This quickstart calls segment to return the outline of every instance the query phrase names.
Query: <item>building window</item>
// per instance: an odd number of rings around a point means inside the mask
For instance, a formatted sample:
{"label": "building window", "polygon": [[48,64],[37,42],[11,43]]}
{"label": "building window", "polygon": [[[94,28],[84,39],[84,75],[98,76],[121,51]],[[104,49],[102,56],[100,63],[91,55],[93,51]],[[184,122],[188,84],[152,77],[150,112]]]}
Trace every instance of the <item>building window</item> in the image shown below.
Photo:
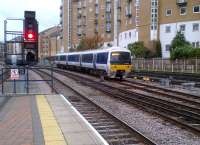
{"label": "building window", "polygon": [[170,45],[168,43],[165,47],[165,51],[170,51]]}
{"label": "building window", "polygon": [[195,42],[192,42],[192,46],[195,47]]}
{"label": "building window", "polygon": [[170,26],[166,26],[165,32],[168,33],[172,32],[171,31],[171,27]]}
{"label": "building window", "polygon": [[197,23],[193,24],[193,31],[199,31],[199,25],[200,24]]}
{"label": "building window", "polygon": [[166,9],[166,16],[171,16],[172,14],[172,9]]}
{"label": "building window", "polygon": [[111,23],[106,23],[106,32],[111,32]]}
{"label": "building window", "polygon": [[196,48],[200,48],[200,42],[196,42]]}
{"label": "building window", "polygon": [[192,42],[192,46],[195,48],[200,48],[200,42]]}
{"label": "building window", "polygon": [[186,7],[181,7],[180,10],[180,15],[186,15],[187,11]]}
{"label": "building window", "polygon": [[185,24],[181,25],[180,26],[180,31],[183,32],[184,32],[186,28]]}
{"label": "building window", "polygon": [[193,13],[200,13],[200,5],[195,5],[197,6],[193,6]]}

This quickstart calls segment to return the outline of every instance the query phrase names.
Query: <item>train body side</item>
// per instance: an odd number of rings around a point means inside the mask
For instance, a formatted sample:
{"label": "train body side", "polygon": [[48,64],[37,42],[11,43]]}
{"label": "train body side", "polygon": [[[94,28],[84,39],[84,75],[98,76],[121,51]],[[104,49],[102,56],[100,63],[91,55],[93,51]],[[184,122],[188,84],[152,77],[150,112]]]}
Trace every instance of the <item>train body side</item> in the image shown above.
{"label": "train body side", "polygon": [[96,73],[102,75],[106,76],[110,78],[114,78],[118,77],[123,78],[127,76],[130,72],[132,68],[131,61],[131,56],[130,51],[126,49],[112,48],[110,49],[94,50],[90,51],[78,52],[71,53],[59,54],[55,57],[58,58],[55,62],[58,67],[63,68],[68,68],[77,70],[87,71],[91,71]]}

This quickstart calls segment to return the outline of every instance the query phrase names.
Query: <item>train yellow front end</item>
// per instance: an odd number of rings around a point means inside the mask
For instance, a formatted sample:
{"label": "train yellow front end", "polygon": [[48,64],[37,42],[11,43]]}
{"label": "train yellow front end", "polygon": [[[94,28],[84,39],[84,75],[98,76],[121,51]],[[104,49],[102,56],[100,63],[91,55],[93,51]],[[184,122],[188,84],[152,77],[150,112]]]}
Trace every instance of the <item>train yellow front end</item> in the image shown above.
{"label": "train yellow front end", "polygon": [[132,65],[130,64],[126,64],[128,65],[110,65],[110,74],[114,77],[112,78],[117,77],[123,78],[127,77],[127,75],[131,72],[132,68]]}
{"label": "train yellow front end", "polygon": [[131,58],[131,54],[127,49],[127,53],[126,51],[119,51],[111,52],[110,57],[110,66],[109,64],[110,76],[112,78],[122,78],[120,79],[127,77],[127,75],[131,72],[132,68]]}

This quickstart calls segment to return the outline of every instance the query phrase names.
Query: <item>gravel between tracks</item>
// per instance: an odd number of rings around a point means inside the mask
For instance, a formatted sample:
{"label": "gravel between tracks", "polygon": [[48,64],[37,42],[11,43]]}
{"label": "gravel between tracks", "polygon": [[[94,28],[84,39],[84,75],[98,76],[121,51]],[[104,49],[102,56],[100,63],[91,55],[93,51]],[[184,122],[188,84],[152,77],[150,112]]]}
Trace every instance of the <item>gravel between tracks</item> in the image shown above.
{"label": "gravel between tracks", "polygon": [[[174,125],[159,118],[156,115],[154,116],[151,114],[145,112],[137,108],[113,98],[104,95],[100,92],[85,86],[79,84],[70,79],[56,73],[53,74],[58,77],[59,77],[60,80],[64,81],[76,89],[83,94],[88,96],[89,99],[103,107],[103,108],[111,113],[138,130],[142,133],[143,133],[150,138],[155,141],[160,145],[199,145],[200,143],[200,137],[197,136],[192,133],[189,132]],[[65,94],[65,90],[61,93]]]}

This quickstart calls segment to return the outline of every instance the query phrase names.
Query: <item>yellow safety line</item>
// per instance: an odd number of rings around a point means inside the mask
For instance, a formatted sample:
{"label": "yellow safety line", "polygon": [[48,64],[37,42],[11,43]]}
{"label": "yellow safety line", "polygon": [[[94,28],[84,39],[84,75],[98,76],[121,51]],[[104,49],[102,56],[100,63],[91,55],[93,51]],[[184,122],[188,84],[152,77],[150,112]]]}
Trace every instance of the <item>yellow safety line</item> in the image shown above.
{"label": "yellow safety line", "polygon": [[45,145],[67,145],[67,143],[65,141],[64,137],[60,128],[52,111],[44,95],[37,95],[36,97],[38,109],[42,126],[43,132],[44,137]]}

